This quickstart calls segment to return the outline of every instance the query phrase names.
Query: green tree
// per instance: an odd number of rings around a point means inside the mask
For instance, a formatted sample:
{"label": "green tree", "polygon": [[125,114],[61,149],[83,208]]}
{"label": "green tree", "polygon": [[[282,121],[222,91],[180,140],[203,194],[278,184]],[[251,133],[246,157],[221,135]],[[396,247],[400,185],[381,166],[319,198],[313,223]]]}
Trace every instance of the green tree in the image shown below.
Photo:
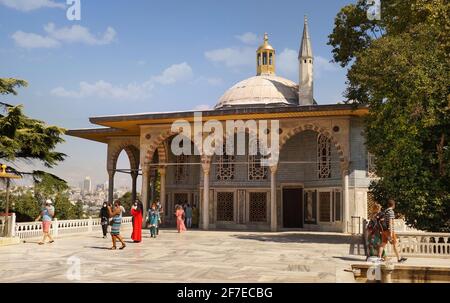
{"label": "green tree", "polygon": [[[0,102],[0,162],[7,163],[11,172],[15,172],[24,176],[32,176],[33,180],[38,183],[42,181],[45,176],[52,176],[53,180],[58,180],[62,185],[66,182],[44,171],[21,172],[15,164],[19,163],[39,162],[48,168],[52,168],[64,159],[66,155],[62,153],[55,151],[56,146],[64,141],[62,137],[64,130],[55,126],[49,126],[42,121],[30,118],[23,113],[23,107],[20,105],[14,106]],[[16,88],[27,87],[27,81],[9,78],[0,78],[0,95],[12,94],[17,95]],[[17,205],[19,208],[20,200]]]}
{"label": "green tree", "polygon": [[372,183],[371,187],[379,201],[384,202],[393,197],[397,202],[397,210],[405,216],[408,223],[416,228],[433,231],[450,231],[450,150],[449,146],[450,130],[450,101],[449,84],[450,66],[449,61],[450,45],[448,32],[450,28],[450,5],[448,1],[440,0],[401,0],[381,1],[381,20],[368,21],[367,14],[368,4],[361,0],[356,3],[343,7],[337,15],[333,32],[329,37],[329,43],[333,48],[334,61],[348,68],[346,97],[348,101],[369,106],[369,114],[366,119],[365,128],[368,150],[376,156],[375,162],[380,180]]}

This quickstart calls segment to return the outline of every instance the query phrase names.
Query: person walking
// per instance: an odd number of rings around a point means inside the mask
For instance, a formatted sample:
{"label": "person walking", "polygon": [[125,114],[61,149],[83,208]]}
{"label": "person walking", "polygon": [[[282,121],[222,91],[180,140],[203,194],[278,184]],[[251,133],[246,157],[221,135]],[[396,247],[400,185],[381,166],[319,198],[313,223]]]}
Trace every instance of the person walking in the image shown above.
{"label": "person walking", "polygon": [[185,211],[186,222],[186,226],[187,228],[191,228],[192,226],[192,221],[193,211],[191,206],[189,205],[191,204],[187,204]]}
{"label": "person walking", "polygon": [[175,213],[176,218],[177,226],[178,233],[180,233],[187,230],[186,229],[184,222],[184,211],[182,206],[178,206]]}
{"label": "person walking", "polygon": [[42,245],[44,244],[46,239],[48,239],[50,244],[55,242],[53,238],[51,237],[50,233],[50,229],[52,222],[52,220],[55,214],[55,208],[54,208],[52,200],[48,199],[47,201],[46,199],[45,205],[42,209],[39,216],[37,217],[35,221],[40,221],[38,220],[42,219],[42,223],[43,239],[37,244]]}
{"label": "person walking", "polygon": [[111,234],[112,242],[112,246],[109,250],[115,250],[116,248],[116,240],[120,241],[122,245],[120,248],[121,250],[125,248],[126,246],[120,234],[120,230],[122,219],[122,213],[121,204],[119,200],[114,201],[114,208],[113,210],[109,204],[108,209],[108,213],[110,218],[112,218]]}
{"label": "person walking", "polygon": [[385,217],[384,223],[385,222],[384,230],[382,234],[382,243],[381,248],[379,251],[378,257],[381,258],[382,251],[386,248],[387,242],[391,244],[394,250],[398,263],[403,263],[408,259],[400,256],[397,246],[398,241],[396,234],[394,230],[394,226],[395,212],[394,213],[395,206],[395,202],[392,198],[388,202],[388,207],[384,213]]}
{"label": "person walking", "polygon": [[132,240],[136,243],[138,243],[142,241],[142,221],[143,217],[142,215],[142,211],[138,202],[137,200],[132,207],[131,210],[131,214],[133,218],[132,220],[133,226],[133,228],[131,236]]}
{"label": "person walking", "polygon": [[[375,203],[372,209],[372,214],[369,222],[367,226],[367,232],[368,252],[367,259],[371,257],[377,257],[381,248],[382,242],[383,224],[382,224],[385,219],[384,212],[381,211],[381,204]],[[381,255],[384,259],[385,255],[385,252],[383,249]]]}
{"label": "person walking", "polygon": [[196,206],[195,203],[192,208],[192,224],[194,228],[199,228],[199,210]]}
{"label": "person walking", "polygon": [[149,209],[148,220],[150,228],[151,237],[154,238],[158,237],[157,236],[157,229],[160,222],[160,217],[159,212],[157,209],[157,204],[155,203],[153,203],[150,210]]}
{"label": "person walking", "polygon": [[104,202],[102,207],[100,210],[100,215],[101,223],[103,234],[103,238],[105,238],[107,237],[107,233],[109,222],[109,217],[107,205],[107,202]]}

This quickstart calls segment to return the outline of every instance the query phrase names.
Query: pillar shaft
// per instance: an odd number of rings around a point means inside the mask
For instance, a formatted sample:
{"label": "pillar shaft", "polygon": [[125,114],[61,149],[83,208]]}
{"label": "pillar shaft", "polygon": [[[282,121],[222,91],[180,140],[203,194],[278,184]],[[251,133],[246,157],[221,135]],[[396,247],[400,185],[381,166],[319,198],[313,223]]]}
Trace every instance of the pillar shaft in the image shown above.
{"label": "pillar shaft", "polygon": [[345,234],[346,233],[348,232],[347,228],[350,217],[349,219],[349,171],[347,167],[343,169],[343,223],[342,230]]}
{"label": "pillar shaft", "polygon": [[133,172],[131,173],[132,183],[132,200],[133,202],[136,201],[137,197],[137,182],[138,174],[137,172]]}
{"label": "pillar shaft", "polygon": [[141,197],[143,205],[143,207],[144,221],[147,214],[148,207],[149,193],[149,185],[150,171],[150,167],[147,163],[142,166],[142,180]]}
{"label": "pillar shaft", "polygon": [[[160,200],[162,207],[166,208],[165,207],[166,203],[166,168],[164,167],[160,168],[159,167],[160,181]],[[154,202],[153,200],[152,202]]]}
{"label": "pillar shaft", "polygon": [[272,232],[278,231],[277,230],[277,213],[276,192],[276,184],[277,166],[272,166],[270,167],[271,175],[271,181],[270,202],[270,227]]}
{"label": "pillar shaft", "polygon": [[115,171],[113,170],[109,170],[108,173],[109,177],[108,190],[108,201],[109,203],[113,203],[114,197],[114,179]]}

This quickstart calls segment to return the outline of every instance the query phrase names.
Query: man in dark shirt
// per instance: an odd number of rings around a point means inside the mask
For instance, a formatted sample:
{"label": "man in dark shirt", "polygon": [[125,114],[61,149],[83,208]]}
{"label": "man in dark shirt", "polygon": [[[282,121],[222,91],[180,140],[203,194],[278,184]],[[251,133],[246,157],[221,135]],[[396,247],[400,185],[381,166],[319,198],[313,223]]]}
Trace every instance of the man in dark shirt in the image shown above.
{"label": "man in dark shirt", "polygon": [[[395,202],[392,198],[388,202],[388,207],[385,212],[385,218],[386,226],[382,234],[382,249],[379,251],[381,252],[383,251],[388,242],[392,245],[397,258],[397,262],[402,263],[404,262],[408,259],[401,257],[400,256],[397,246],[397,237],[395,233],[394,226],[395,212],[394,214]],[[378,256],[381,258],[381,255]]]}

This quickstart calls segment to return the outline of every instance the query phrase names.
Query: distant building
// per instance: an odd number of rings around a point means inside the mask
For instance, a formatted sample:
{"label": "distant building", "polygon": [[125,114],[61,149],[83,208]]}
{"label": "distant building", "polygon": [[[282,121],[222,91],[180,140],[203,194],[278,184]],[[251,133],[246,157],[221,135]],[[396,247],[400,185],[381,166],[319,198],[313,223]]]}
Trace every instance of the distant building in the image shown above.
{"label": "distant building", "polygon": [[91,178],[88,176],[87,176],[84,181],[83,184],[83,195],[90,194],[92,191],[92,185]]}

